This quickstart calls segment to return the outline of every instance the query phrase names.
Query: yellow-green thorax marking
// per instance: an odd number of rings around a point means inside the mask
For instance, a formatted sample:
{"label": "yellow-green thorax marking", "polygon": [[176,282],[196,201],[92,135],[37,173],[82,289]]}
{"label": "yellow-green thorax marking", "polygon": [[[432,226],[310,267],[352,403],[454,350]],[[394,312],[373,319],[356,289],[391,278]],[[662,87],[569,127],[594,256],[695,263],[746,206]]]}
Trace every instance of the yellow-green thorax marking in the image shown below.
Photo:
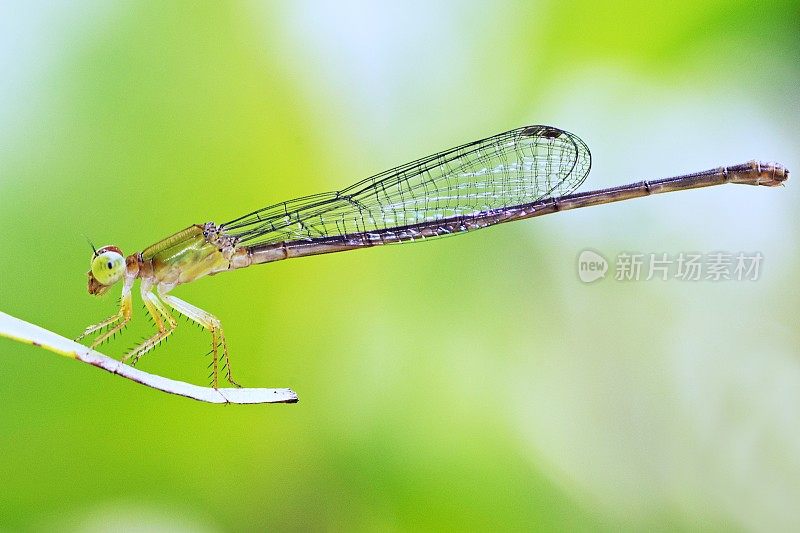
{"label": "yellow-green thorax marking", "polygon": [[193,281],[207,275],[229,269],[232,255],[235,250],[233,240],[220,234],[212,223],[202,225],[193,225],[147,248],[135,256],[138,277],[151,279],[154,284],[176,285]]}

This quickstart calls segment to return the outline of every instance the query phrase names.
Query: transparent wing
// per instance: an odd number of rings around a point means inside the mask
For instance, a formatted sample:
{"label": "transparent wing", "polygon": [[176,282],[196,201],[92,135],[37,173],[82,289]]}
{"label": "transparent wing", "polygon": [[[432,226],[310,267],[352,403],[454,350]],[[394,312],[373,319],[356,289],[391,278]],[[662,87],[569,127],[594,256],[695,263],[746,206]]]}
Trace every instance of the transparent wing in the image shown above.
{"label": "transparent wing", "polygon": [[223,224],[220,229],[249,246],[267,245],[281,242],[310,241],[341,236],[376,232],[456,218],[468,220],[484,213],[569,194],[585,180],[591,166],[591,157],[587,145],[575,135],[550,126],[527,126],[434,154],[375,175],[340,191],[313,195],[269,206]]}

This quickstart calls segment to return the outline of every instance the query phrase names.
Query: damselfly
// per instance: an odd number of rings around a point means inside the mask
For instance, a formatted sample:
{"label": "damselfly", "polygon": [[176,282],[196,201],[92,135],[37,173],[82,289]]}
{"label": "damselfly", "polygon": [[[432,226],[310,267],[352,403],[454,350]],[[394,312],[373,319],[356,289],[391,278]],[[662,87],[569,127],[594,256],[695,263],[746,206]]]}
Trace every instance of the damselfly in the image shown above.
{"label": "damselfly", "polygon": [[790,172],[777,163],[752,162],[680,176],[579,193],[574,193],[588,175],[592,159],[587,145],[574,134],[549,126],[527,126],[453,148],[377,174],[338,192],[323,193],[275,204],[219,225],[212,222],[193,225],[126,258],[118,247],[108,245],[94,251],[88,276],[88,292],[99,296],[119,281],[123,282],[120,308],[116,314],[86,329],[79,339],[98,333],[91,346],[95,347],[121,331],[132,316],[131,292],[135,279],[141,279],[140,293],[158,331],[123,357],[123,361],[136,362],[175,331],[177,324],[171,309],[211,331],[211,383],[217,388],[220,368],[225,369],[227,380],[236,386],[220,321],[213,315],[168,293],[175,287],[212,274],[284,259],[428,239],[471,231],[498,224],[576,208],[613,202],[659,193],[731,183],[776,186],[787,180]]}

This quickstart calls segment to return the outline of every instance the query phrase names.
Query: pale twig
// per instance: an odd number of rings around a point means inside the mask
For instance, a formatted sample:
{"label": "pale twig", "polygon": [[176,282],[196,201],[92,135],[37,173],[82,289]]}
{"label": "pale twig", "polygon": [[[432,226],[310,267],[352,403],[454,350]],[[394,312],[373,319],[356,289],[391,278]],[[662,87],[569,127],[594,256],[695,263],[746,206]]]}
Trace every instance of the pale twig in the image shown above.
{"label": "pale twig", "polygon": [[102,354],[48,330],[0,312],[0,336],[42,348],[60,355],[81,361],[144,385],[169,393],[183,396],[201,401],[214,403],[251,404],[262,403],[296,403],[298,398],[295,392],[287,388],[277,389],[255,388],[218,388],[202,387],[144,372]]}

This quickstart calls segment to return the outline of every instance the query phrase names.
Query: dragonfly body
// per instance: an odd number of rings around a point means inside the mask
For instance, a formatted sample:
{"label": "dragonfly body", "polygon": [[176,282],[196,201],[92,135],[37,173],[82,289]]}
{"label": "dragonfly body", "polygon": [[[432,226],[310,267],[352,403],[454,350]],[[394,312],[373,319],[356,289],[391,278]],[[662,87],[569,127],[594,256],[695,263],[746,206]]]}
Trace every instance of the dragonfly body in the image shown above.
{"label": "dragonfly body", "polygon": [[157,346],[174,331],[177,325],[170,308],[210,330],[212,337],[211,382],[217,388],[220,368],[226,371],[227,380],[234,384],[223,331],[216,317],[168,293],[175,287],[216,273],[289,258],[422,240],[472,231],[494,225],[570,209],[615,202],[648,195],[730,183],[771,186],[781,185],[790,175],[781,164],[753,162],[685,175],[572,194],[588,175],[592,160],[588,148],[576,135],[548,126],[527,126],[422,158],[363,180],[341,191],[321,194],[275,204],[219,225],[210,222],[193,225],[127,258],[113,245],[93,251],[88,287],[90,294],[103,294],[114,284],[123,280],[121,307],[115,315],[86,329],[80,338],[108,329],[93,341],[93,348],[123,329],[131,317],[131,292],[135,279],[141,279],[141,296],[159,331],[122,358],[135,364],[140,357]]}

